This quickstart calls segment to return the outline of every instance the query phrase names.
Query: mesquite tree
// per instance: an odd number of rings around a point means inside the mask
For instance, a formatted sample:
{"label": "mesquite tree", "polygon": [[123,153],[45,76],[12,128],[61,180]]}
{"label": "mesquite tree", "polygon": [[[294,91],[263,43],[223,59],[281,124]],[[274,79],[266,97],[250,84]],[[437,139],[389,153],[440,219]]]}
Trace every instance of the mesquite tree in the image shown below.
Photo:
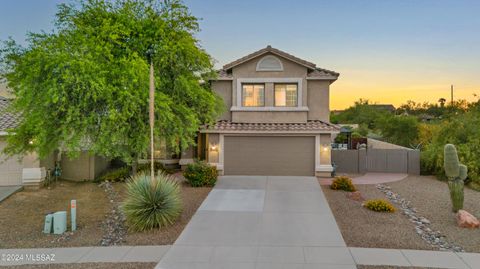
{"label": "mesquite tree", "polygon": [[155,73],[155,136],[164,140],[169,147],[178,151],[194,143],[194,138],[200,125],[213,121],[222,109],[220,100],[203,81],[214,75],[212,59],[200,46],[194,35],[199,31],[198,21],[180,1],[138,0],[80,0],[73,4],[60,4],[55,19],[55,30],[50,33],[30,33],[27,46],[22,46],[11,40],[5,41],[0,52],[0,77],[6,80],[15,97],[13,109],[22,115],[20,123],[8,139],[7,153],[14,154],[36,151],[43,158],[58,149],[65,151],[73,157],[81,150],[87,149],[91,152],[109,158],[119,158],[129,163],[135,162],[140,154],[147,151],[149,144],[149,66],[153,62]]}

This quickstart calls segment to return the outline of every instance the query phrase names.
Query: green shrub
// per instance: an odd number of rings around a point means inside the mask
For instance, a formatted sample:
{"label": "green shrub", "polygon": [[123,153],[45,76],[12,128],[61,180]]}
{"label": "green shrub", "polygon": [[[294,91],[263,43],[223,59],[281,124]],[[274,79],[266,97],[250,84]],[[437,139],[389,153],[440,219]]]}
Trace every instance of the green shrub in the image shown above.
{"label": "green shrub", "polygon": [[182,206],[180,194],[180,188],[177,182],[168,175],[161,173],[152,180],[150,176],[141,172],[127,182],[127,197],[122,206],[129,229],[136,231],[144,231],[167,226],[172,224],[180,215],[182,210]]}
{"label": "green shrub", "polygon": [[[172,173],[171,169],[169,169],[165,168],[163,164],[159,162],[154,162],[154,166],[155,174],[158,174],[159,171],[169,174],[173,174]],[[137,168],[137,173],[150,173],[151,165],[150,167],[150,162],[146,163],[143,163],[138,165]]]}
{"label": "green shrub", "polygon": [[356,191],[356,187],[353,185],[352,181],[349,177],[345,176],[339,176],[335,178],[330,186],[331,189],[336,190],[341,190],[349,192],[353,192]]}
{"label": "green shrub", "polygon": [[369,200],[364,203],[364,207],[365,207],[373,211],[380,212],[395,212],[396,210],[388,201],[380,199],[376,199],[374,200]]}
{"label": "green shrub", "polygon": [[130,175],[130,168],[128,167],[123,167],[113,170],[107,172],[101,176],[95,179],[96,182],[110,181],[113,182],[123,181],[129,177]]}
{"label": "green shrub", "polygon": [[187,180],[192,187],[214,186],[218,177],[218,173],[216,167],[208,165],[206,162],[197,161],[188,165],[183,173],[183,175]]}
{"label": "green shrub", "polygon": [[423,174],[435,174],[439,179],[448,180],[444,168],[444,146],[447,144],[455,144],[458,156],[460,162],[467,166],[468,170],[468,178],[463,182],[470,187],[475,187],[480,186],[480,151],[480,111],[474,110],[465,113],[454,116],[456,117],[449,118],[429,129],[431,133],[426,137],[429,139],[421,139],[427,141],[422,148],[421,157],[421,168]]}

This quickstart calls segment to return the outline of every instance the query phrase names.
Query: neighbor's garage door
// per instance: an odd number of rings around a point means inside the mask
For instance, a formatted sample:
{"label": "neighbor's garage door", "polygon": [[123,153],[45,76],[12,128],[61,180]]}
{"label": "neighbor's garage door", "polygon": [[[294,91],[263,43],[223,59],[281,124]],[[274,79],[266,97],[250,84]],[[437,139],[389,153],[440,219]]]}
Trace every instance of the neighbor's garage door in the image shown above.
{"label": "neighbor's garage door", "polygon": [[315,137],[270,136],[224,136],[224,175],[283,175],[306,176],[313,176],[315,173]]}
{"label": "neighbor's garage door", "polygon": [[22,170],[23,166],[21,162],[18,162],[18,158],[16,156],[6,159],[5,156],[1,153],[6,145],[6,142],[0,138],[0,186],[22,185]]}

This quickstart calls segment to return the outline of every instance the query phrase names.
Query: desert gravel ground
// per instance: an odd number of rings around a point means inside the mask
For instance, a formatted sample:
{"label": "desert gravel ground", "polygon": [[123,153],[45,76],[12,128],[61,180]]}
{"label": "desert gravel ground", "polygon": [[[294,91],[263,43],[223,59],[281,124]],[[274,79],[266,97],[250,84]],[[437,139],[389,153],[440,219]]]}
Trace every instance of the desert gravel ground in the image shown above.
{"label": "desert gravel ground", "polygon": [[[407,179],[397,182],[387,184],[391,187],[393,191],[398,193],[407,200],[410,200],[419,213],[431,221],[431,229],[438,230],[445,235],[447,240],[461,246],[468,252],[480,252],[480,229],[469,229],[461,228],[456,225],[455,215],[451,210],[451,206],[448,187],[446,182],[440,181],[431,176],[409,176]],[[480,219],[480,192],[465,188],[465,196],[464,209]]]}
{"label": "desert gravel ground", "polygon": [[[50,189],[43,188],[39,190],[25,190],[15,194],[0,203],[0,248],[46,248],[65,247],[98,246],[103,235],[102,224],[107,213],[111,210],[111,206],[104,190],[95,183],[87,182],[80,183],[65,181],[60,181]],[[169,227],[163,229],[140,233],[129,232],[123,245],[168,245],[174,242],[210,191],[211,187],[193,188],[182,181],[181,186],[181,194],[184,207],[179,220]],[[68,223],[70,219],[69,204],[71,199],[77,199],[77,231],[70,235],[68,240],[63,239],[66,237],[51,234],[47,235],[42,233],[45,213],[63,210],[68,210]],[[114,188],[119,192],[121,199],[125,194],[125,183],[113,183]]]}
{"label": "desert gravel ground", "polygon": [[[16,193],[0,203],[0,248],[30,248],[53,247],[66,247],[89,246],[98,245],[102,235],[101,224],[110,206],[102,188],[93,183],[79,183],[64,181],[59,181],[50,190],[45,188],[38,190],[26,190]],[[77,199],[77,230],[68,241],[60,240],[62,237],[55,235],[46,235],[42,233],[43,229],[45,213],[63,210],[68,210],[68,223],[69,221],[69,204],[71,199]]]}
{"label": "desert gravel ground", "polygon": [[12,266],[8,268],[16,269],[153,269],[156,265],[156,263],[78,263],[74,264],[64,264],[42,265],[32,265]]}
{"label": "desert gravel ground", "polygon": [[[147,232],[129,232],[126,237],[126,241],[123,245],[168,245],[173,244],[184,228],[190,220],[198,208],[209,193],[212,188],[210,187],[203,187],[193,188],[183,181],[181,181],[181,193],[183,204],[183,210],[179,220],[174,223],[173,225],[159,230],[155,230]],[[126,193],[124,184],[116,184],[115,187],[121,197]]]}
{"label": "desert gravel ground", "polygon": [[[413,249],[432,250],[432,248],[417,235],[413,224],[398,210],[394,213],[381,213],[372,211],[362,207],[361,203],[347,198],[345,192],[332,190],[327,186],[321,186],[324,192],[347,246],[354,247],[381,248],[408,249]],[[386,199],[383,193],[376,189],[374,185],[358,185],[357,188],[366,199]]]}

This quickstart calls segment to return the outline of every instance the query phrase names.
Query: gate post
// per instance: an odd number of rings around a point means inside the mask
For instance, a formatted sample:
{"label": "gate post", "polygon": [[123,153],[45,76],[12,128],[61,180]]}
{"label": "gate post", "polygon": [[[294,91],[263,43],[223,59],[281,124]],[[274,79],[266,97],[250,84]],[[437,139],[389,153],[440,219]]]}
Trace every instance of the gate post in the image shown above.
{"label": "gate post", "polygon": [[367,171],[367,149],[361,148],[363,149],[358,149],[358,171],[360,174],[368,172]]}

